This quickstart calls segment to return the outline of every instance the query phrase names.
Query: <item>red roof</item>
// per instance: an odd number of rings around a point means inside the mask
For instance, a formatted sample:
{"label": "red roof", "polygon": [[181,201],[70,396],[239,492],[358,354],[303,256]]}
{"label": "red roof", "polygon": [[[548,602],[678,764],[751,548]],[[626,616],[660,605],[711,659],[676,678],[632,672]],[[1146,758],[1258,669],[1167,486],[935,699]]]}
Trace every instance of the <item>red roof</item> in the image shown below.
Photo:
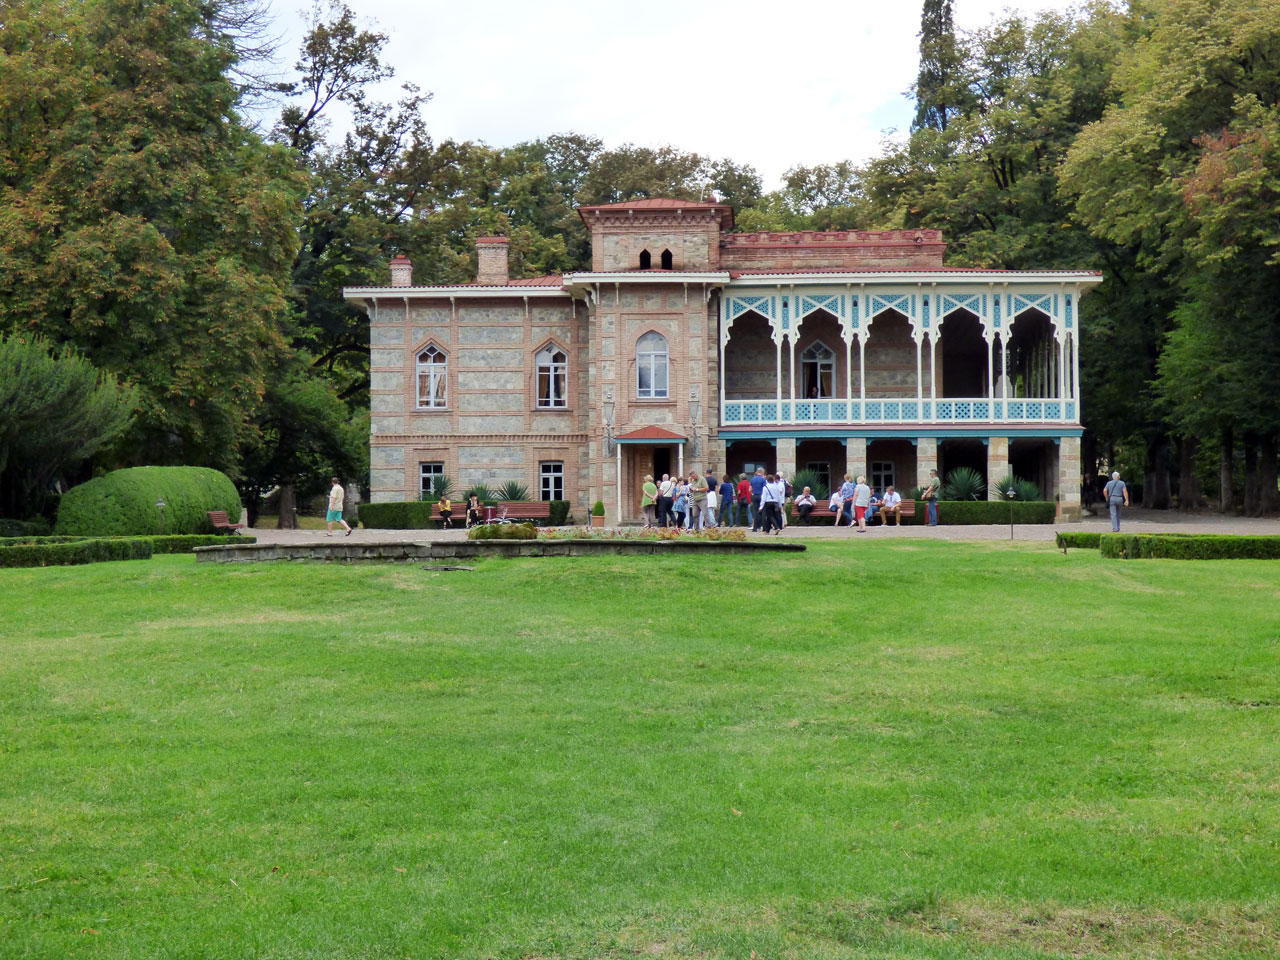
{"label": "red roof", "polygon": [[640,441],[644,440],[661,441],[685,441],[689,438],[655,426],[647,426],[619,436],[615,439],[621,441],[625,440]]}
{"label": "red roof", "polygon": [[1101,271],[1062,269],[1034,269],[1024,270],[938,266],[872,267],[814,267],[801,270],[786,271],[771,269],[730,270],[731,280],[744,276],[801,276],[827,273],[840,274],[917,273],[1003,274],[1020,273],[1070,274],[1086,273],[1101,276]]}

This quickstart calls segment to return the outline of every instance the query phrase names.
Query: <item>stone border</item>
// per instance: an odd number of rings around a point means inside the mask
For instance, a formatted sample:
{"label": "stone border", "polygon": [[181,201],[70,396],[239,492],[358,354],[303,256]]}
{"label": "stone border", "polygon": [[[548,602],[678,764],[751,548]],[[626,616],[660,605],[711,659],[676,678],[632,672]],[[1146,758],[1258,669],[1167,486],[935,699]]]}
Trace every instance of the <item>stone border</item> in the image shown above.
{"label": "stone border", "polygon": [[790,542],[594,539],[400,541],[361,541],[330,544],[240,544],[228,543],[195,548],[197,562],[252,562],[278,560],[310,560],[350,562],[399,561],[474,558],[487,556],[518,557],[588,556],[599,555],[742,554],[765,552],[797,552],[807,550],[804,544]]}

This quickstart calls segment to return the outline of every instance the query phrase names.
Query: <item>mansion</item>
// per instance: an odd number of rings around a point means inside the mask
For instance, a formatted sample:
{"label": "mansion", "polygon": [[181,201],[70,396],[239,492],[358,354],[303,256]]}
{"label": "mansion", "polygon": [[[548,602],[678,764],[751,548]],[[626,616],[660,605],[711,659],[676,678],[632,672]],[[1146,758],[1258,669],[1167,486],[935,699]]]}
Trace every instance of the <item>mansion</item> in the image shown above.
{"label": "mansion", "polygon": [[994,482],[1012,472],[1037,484],[1065,521],[1080,514],[1079,299],[1102,278],[1093,271],[1007,271],[945,267],[942,234],[928,230],[734,234],[732,208],[720,203],[646,199],[578,209],[593,238],[590,271],[525,279],[510,279],[506,237],[478,238],[478,278],[474,284],[414,286],[408,259],[392,260],[390,287],[346,287],[344,297],[366,309],[371,326],[371,499],[376,502],[418,499],[439,473],[449,476],[455,489],[519,481],[534,499],[567,499],[580,522],[597,499],[604,502],[609,523],[637,519],[643,476],[708,468],[723,473],[812,469],[837,486],[844,473],[863,474],[877,491],[892,482],[905,494],[930,474],[970,466]]}

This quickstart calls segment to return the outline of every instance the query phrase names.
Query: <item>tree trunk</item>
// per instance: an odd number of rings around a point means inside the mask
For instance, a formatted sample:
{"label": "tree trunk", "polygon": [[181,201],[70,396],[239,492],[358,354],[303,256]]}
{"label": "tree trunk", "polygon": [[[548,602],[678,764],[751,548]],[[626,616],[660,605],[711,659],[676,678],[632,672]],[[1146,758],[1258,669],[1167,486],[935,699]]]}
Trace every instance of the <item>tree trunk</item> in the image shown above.
{"label": "tree trunk", "polygon": [[281,484],[279,494],[279,515],[276,529],[297,529],[296,496],[294,484]]}
{"label": "tree trunk", "polygon": [[1158,436],[1148,445],[1146,473],[1142,507],[1149,509],[1170,509],[1171,493],[1169,478],[1168,463],[1169,442],[1166,436]]}
{"label": "tree trunk", "polygon": [[1244,439],[1244,466],[1245,474],[1244,507],[1243,511],[1246,516],[1256,516],[1260,513],[1259,501],[1258,462],[1256,438],[1252,433],[1246,433]]}
{"label": "tree trunk", "polygon": [[1228,427],[1223,430],[1220,442],[1220,499],[1219,512],[1226,514],[1234,509],[1234,477],[1233,473],[1234,459],[1234,441],[1232,429]]}
{"label": "tree trunk", "polygon": [[1260,511],[1265,514],[1272,514],[1280,510],[1280,489],[1278,489],[1277,444],[1275,436],[1266,436],[1260,441],[1258,471],[1260,492],[1259,501]]}
{"label": "tree trunk", "polygon": [[1183,436],[1178,443],[1179,463],[1178,504],[1179,511],[1185,512],[1197,509],[1200,505],[1200,494],[1198,480],[1196,474],[1196,458],[1200,442],[1195,437]]}

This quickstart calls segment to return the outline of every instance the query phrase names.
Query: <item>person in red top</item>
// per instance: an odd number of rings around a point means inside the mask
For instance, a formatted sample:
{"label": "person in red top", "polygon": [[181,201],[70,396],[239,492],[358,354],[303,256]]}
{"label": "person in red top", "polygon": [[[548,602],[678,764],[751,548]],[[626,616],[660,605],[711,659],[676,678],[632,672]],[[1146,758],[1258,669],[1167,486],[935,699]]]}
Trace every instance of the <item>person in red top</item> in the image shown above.
{"label": "person in red top", "polygon": [[747,519],[745,525],[751,525],[750,507],[751,501],[751,489],[750,482],[746,474],[741,474],[736,489],[737,500],[739,506],[740,516]]}

